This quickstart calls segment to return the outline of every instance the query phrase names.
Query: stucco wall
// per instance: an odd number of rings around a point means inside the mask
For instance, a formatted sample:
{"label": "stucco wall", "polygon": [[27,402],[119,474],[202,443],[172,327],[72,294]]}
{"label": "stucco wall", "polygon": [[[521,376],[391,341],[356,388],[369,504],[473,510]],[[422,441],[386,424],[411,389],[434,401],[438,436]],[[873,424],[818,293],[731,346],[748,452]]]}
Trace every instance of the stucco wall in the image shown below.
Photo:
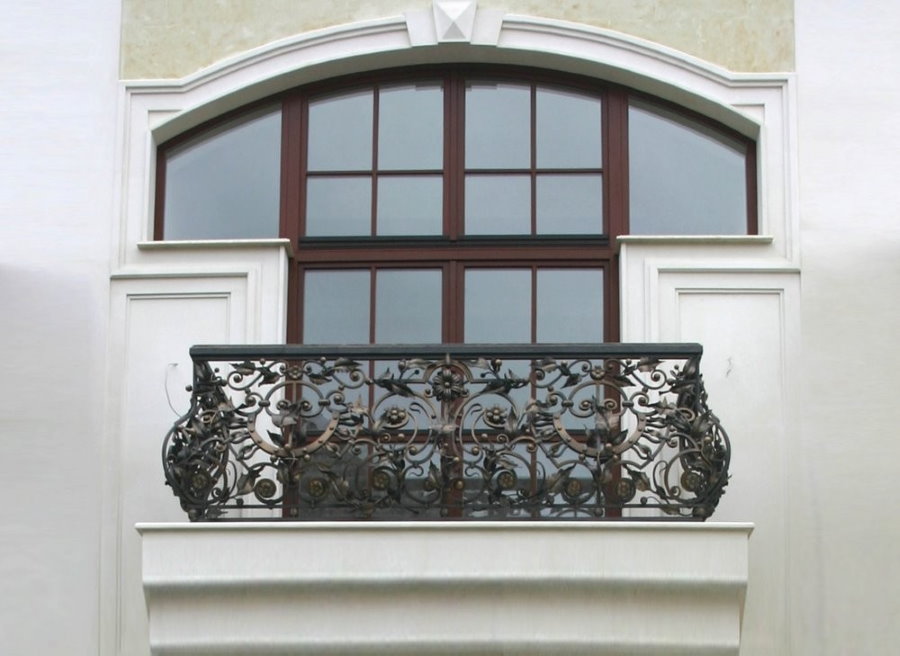
{"label": "stucco wall", "polygon": [[[138,586],[133,563],[110,556],[135,521],[166,518],[146,504],[131,516],[129,503],[157,503],[180,519],[179,509],[158,474],[159,439],[170,420],[165,384],[177,389],[170,353],[186,358],[184,343],[213,340],[219,334],[183,310],[169,289],[184,284],[171,277],[174,259],[155,258],[160,283],[133,282],[126,266],[110,292],[109,274],[116,264],[112,242],[123,219],[122,179],[136,174],[115,155],[127,132],[117,111],[124,103],[115,78],[182,76],[223,57],[306,29],[391,14],[429,2],[258,1],[251,2],[123,0],[125,45],[119,50],[119,0],[66,3],[8,3],[0,29],[5,97],[0,106],[0,292],[0,439],[5,459],[7,496],[0,524],[0,654],[142,654],[148,640],[134,617],[143,621],[144,606],[126,602],[130,586]],[[789,532],[776,554],[753,562],[768,578],[751,577],[750,587],[766,614],[749,612],[743,628],[747,655],[835,656],[895,653],[900,639],[896,524],[891,518],[895,464],[900,454],[895,416],[900,326],[900,187],[896,183],[900,82],[891,72],[900,60],[898,3],[797,0],[796,97],[790,104],[796,157],[802,255],[802,366],[785,387],[799,430],[773,436],[769,427],[783,420],[769,405],[746,403],[733,382],[742,369],[711,369],[708,388],[719,390],[715,408],[739,402],[760,419],[727,424],[753,441],[785,444],[790,458],[776,476],[769,460],[748,461],[748,447],[734,454],[737,469],[722,510],[758,523],[751,544],[773,544],[766,513],[786,513]],[[508,1],[506,9],[610,26],[666,44],[736,70],[792,69],[793,2],[597,0],[589,5]],[[757,376],[771,379],[769,355],[752,326],[782,308],[744,293],[747,304],[702,324],[697,297],[689,297],[681,337],[729,334],[720,327],[746,323],[752,352],[737,344]],[[211,296],[234,283],[223,274],[240,269],[237,256],[189,254],[190,266],[210,268],[217,277]],[[145,331],[132,336],[134,359],[111,360],[108,352],[125,352],[125,299],[136,298],[130,321]],[[120,421],[109,420],[112,392],[134,400]],[[122,481],[127,493],[124,513],[107,482]],[[167,324],[145,320],[154,304],[159,307]],[[705,363],[723,362],[711,343]],[[127,457],[117,454],[120,444],[134,445]],[[742,267],[743,251],[726,253]],[[784,610],[781,624],[763,621]],[[771,189],[771,167],[764,171],[764,186]],[[763,505],[779,494],[779,508]],[[246,335],[275,339],[263,331]]]}
{"label": "stucco wall", "polygon": [[791,500],[796,510],[790,567],[793,571],[792,654],[832,656],[897,653],[900,636],[900,570],[897,566],[896,463],[900,450],[897,420],[900,316],[900,186],[895,182],[900,165],[900,83],[894,74],[900,61],[899,4],[874,0],[852,3],[798,0],[798,28],[799,180],[803,266],[802,308],[804,368],[800,402],[804,421],[796,452],[803,455],[794,468]]}
{"label": "stucco wall", "polygon": [[[429,0],[303,0],[193,0],[189,2],[164,2],[160,0],[123,0],[121,74],[124,79],[180,78],[221,59],[293,34],[351,22],[401,14],[406,10],[430,7]],[[669,46],[731,70],[752,72],[793,70],[793,0],[608,0],[548,2],[544,0],[481,0],[479,8],[571,21],[616,30]]]}
{"label": "stucco wall", "polygon": [[116,177],[113,165],[117,135],[117,70],[119,1],[100,0],[63,6],[52,0],[4,3],[0,31],[0,81],[5,94],[0,106],[0,402],[0,447],[3,453],[5,498],[0,513],[0,654],[98,654],[101,545],[100,530],[108,498],[101,492],[104,475],[104,412],[110,231],[113,220]]}

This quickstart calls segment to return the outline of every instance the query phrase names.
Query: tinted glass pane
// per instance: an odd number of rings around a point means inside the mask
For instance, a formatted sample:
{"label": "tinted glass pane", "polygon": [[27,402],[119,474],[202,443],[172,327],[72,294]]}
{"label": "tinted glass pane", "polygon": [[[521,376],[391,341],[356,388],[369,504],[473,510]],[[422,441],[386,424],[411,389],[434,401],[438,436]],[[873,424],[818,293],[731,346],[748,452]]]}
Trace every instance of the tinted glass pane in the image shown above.
{"label": "tinted glass pane", "polygon": [[635,234],[745,234],[747,230],[746,199],[745,146],[718,135],[701,125],[670,113],[643,105],[631,105],[629,113],[630,233]]}
{"label": "tinted glass pane", "polygon": [[603,271],[599,269],[539,269],[537,273],[537,341],[563,343],[602,342],[604,338],[603,323]]}
{"label": "tinted glass pane", "polygon": [[375,331],[377,343],[440,343],[442,339],[442,275],[440,270],[392,270],[378,271],[376,281],[376,321]]}
{"label": "tinted glass pane", "polygon": [[383,88],[379,94],[379,147],[378,166],[380,170],[399,169],[441,169],[443,165],[443,91],[440,83]]}
{"label": "tinted glass pane", "polygon": [[507,84],[490,84],[472,83],[466,90],[465,140],[466,168],[526,168],[530,166],[530,87]]}
{"label": "tinted glass pane", "polygon": [[364,90],[311,101],[309,105],[308,150],[308,168],[313,171],[336,170],[366,170],[372,168],[373,116],[373,90]]}
{"label": "tinted glass pane", "polygon": [[264,238],[277,237],[279,232],[281,112],[276,111],[228,125],[169,152],[166,161],[164,237],[170,240]]}
{"label": "tinted glass pane", "polygon": [[377,231],[379,235],[438,235],[442,233],[443,224],[442,220],[443,180],[440,176],[402,176],[398,177],[381,177],[378,182],[377,219]]}
{"label": "tinted glass pane", "polygon": [[464,326],[465,341],[469,343],[531,343],[531,271],[527,269],[468,269],[465,273]]}
{"label": "tinted glass pane", "polygon": [[306,344],[357,344],[369,342],[369,314],[370,274],[369,270],[330,271],[307,271],[305,275],[303,337]]}
{"label": "tinted glass pane", "polygon": [[309,177],[307,181],[307,215],[306,232],[307,236],[358,236],[371,234],[371,177],[366,177]]}
{"label": "tinted glass pane", "polygon": [[536,187],[537,231],[540,234],[600,234],[603,230],[602,199],[602,175],[554,175],[538,175]]}
{"label": "tinted glass pane", "polygon": [[600,168],[602,164],[602,145],[601,138],[602,118],[601,103],[599,99],[563,91],[538,88],[536,94],[536,159],[538,168]]}
{"label": "tinted glass pane", "polygon": [[529,234],[531,230],[531,178],[527,175],[471,175],[466,175],[465,200],[465,233],[469,235]]}

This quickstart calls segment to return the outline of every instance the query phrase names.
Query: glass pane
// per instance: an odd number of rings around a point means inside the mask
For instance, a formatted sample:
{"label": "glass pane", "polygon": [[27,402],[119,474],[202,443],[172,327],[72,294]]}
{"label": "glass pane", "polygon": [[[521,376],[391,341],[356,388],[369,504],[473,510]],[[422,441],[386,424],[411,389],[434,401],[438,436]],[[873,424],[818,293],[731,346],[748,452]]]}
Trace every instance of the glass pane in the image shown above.
{"label": "glass pane", "polygon": [[641,105],[632,105],[629,109],[630,234],[747,234],[745,147],[737,141],[728,140],[697,123],[671,113]]}
{"label": "glass pane", "polygon": [[380,170],[401,169],[443,169],[443,89],[439,83],[383,88],[379,94],[379,142],[378,165]]}
{"label": "glass pane", "polygon": [[307,211],[306,236],[358,236],[371,234],[371,177],[311,177],[307,179]]}
{"label": "glass pane", "polygon": [[537,342],[565,343],[602,342],[604,338],[603,321],[603,269],[539,269],[537,273]]}
{"label": "glass pane", "polygon": [[600,99],[570,92],[538,88],[536,92],[536,156],[537,166],[543,168],[602,168],[602,108]]}
{"label": "glass pane", "polygon": [[308,136],[308,169],[312,171],[343,170],[368,170],[372,168],[373,118],[373,91],[369,89],[315,100],[309,103]]}
{"label": "glass pane", "polygon": [[321,271],[306,271],[304,278],[304,315],[303,330],[304,342],[308,344],[356,344],[369,343],[369,320],[370,272],[366,270],[325,270]]}
{"label": "glass pane", "polygon": [[527,175],[467,175],[465,193],[465,234],[473,235],[531,234],[531,178]]}
{"label": "glass pane", "polygon": [[394,176],[380,178],[378,182],[377,221],[377,235],[440,235],[443,231],[443,180],[441,176]]}
{"label": "glass pane", "polygon": [[531,343],[531,271],[527,269],[467,269],[465,273],[464,328],[465,342],[470,343]]}
{"label": "glass pane", "polygon": [[267,238],[277,237],[279,233],[281,142],[281,114],[280,110],[224,126],[212,134],[206,134],[169,152],[166,161],[164,238],[170,240]]}
{"label": "glass pane", "polygon": [[537,234],[601,234],[603,230],[602,175],[548,175],[538,175],[536,190]]}
{"label": "glass pane", "polygon": [[530,168],[530,88],[526,86],[506,84],[473,83],[466,88],[465,142],[466,168]]}
{"label": "glass pane", "polygon": [[375,339],[377,343],[399,344],[408,343],[440,343],[442,339],[442,272],[438,270],[407,270],[378,271],[376,279],[376,312]]}

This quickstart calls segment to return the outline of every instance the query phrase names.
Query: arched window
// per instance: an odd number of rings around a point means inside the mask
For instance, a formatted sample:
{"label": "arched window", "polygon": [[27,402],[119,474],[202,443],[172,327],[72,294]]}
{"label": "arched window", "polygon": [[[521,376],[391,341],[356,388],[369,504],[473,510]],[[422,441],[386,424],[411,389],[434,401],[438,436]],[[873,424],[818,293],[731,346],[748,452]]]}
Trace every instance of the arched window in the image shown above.
{"label": "arched window", "polygon": [[653,98],[590,79],[537,70],[455,66],[382,72],[305,86],[221,118],[159,146],[156,230],[157,239],[289,238],[293,243],[288,340],[307,343],[548,342],[597,342],[618,340],[616,237],[623,234],[746,234],[755,232],[755,143],[715,123]]}

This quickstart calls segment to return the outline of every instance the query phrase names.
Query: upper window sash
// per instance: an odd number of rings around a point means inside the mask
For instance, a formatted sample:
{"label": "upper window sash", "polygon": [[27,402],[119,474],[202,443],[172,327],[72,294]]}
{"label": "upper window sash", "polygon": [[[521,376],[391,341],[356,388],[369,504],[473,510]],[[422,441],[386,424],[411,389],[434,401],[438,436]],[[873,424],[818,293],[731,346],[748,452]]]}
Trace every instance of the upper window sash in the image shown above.
{"label": "upper window sash", "polygon": [[755,143],[710,120],[657,100],[580,78],[546,77],[539,71],[531,78],[521,72],[433,73],[425,76],[369,76],[367,83],[297,90],[285,96],[283,113],[273,102],[210,124],[159,146],[156,239],[248,239],[280,236],[312,242],[319,239],[585,237],[613,238],[620,234],[752,234],[756,232]]}

